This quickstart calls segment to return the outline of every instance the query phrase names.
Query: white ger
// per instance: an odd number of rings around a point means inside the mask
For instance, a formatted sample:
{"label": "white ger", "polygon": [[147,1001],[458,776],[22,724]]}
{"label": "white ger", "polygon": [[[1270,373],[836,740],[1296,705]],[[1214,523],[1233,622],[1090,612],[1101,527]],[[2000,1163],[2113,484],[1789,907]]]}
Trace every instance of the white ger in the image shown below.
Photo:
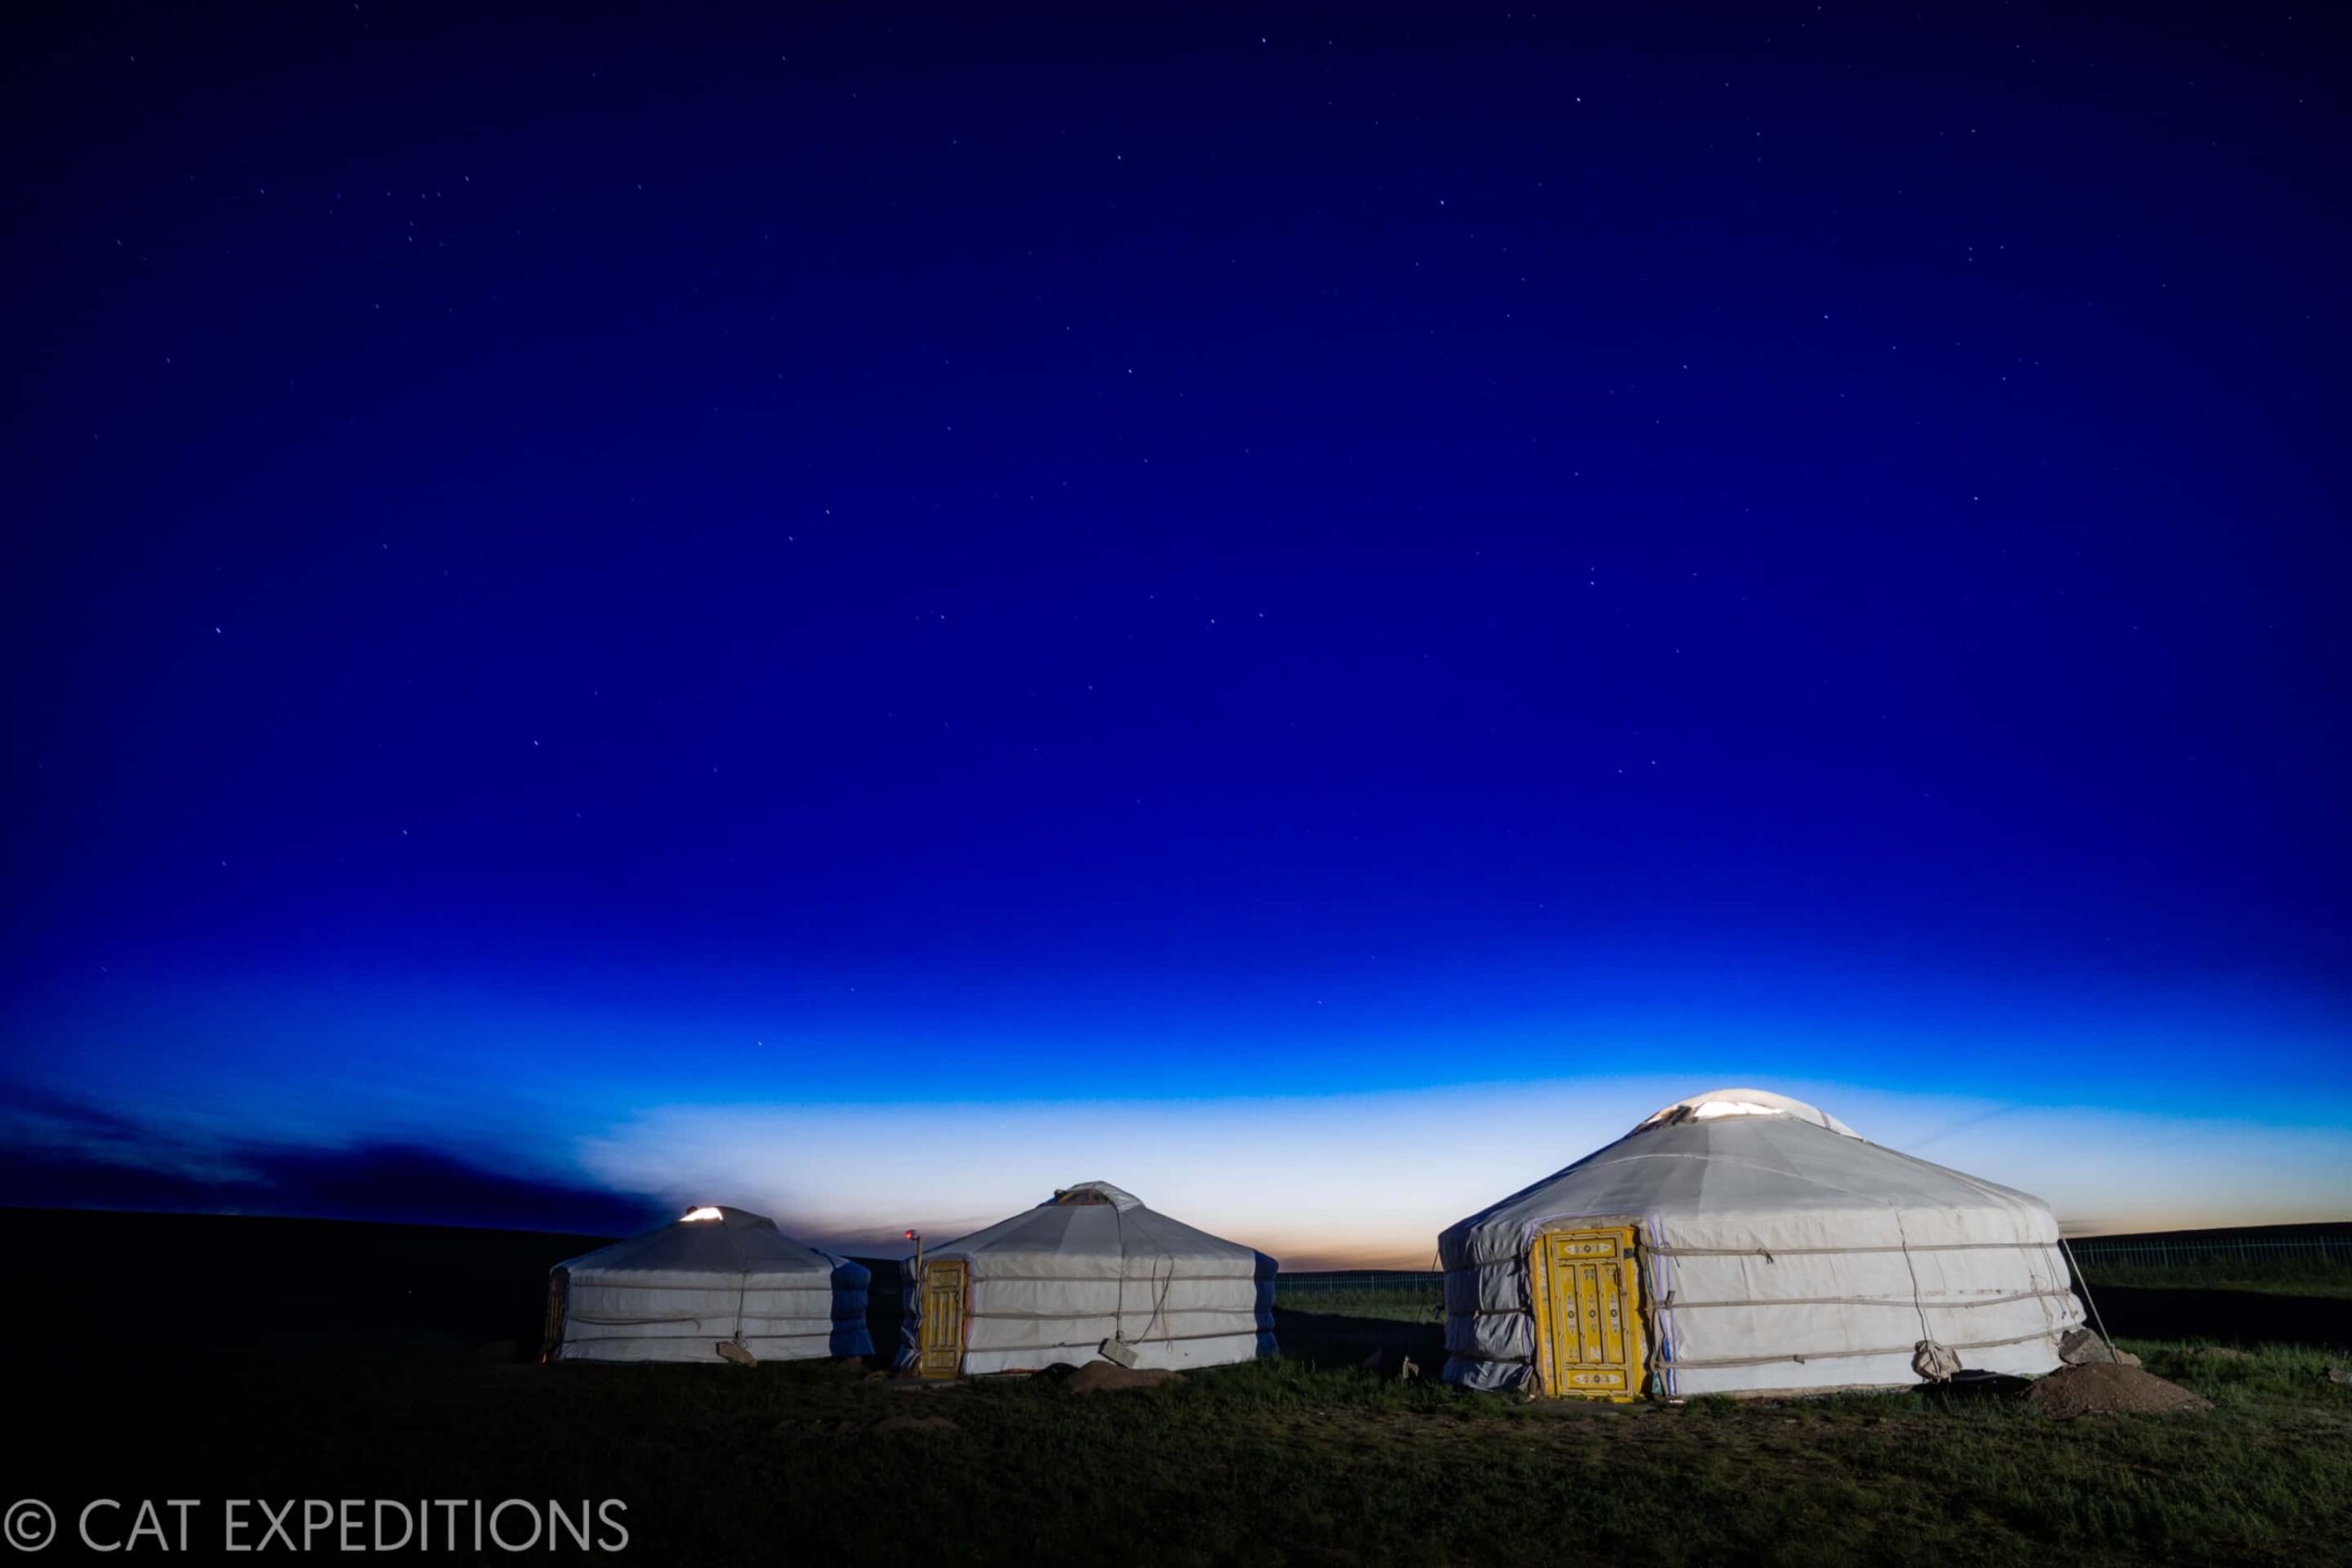
{"label": "white ger", "polygon": [[653,1232],[606,1246],[558,1265],[550,1271],[546,1342],[547,1359],[639,1361],[771,1360],[872,1355],[874,1349],[865,1322],[869,1272],[861,1265],[785,1238],[768,1217],[729,1207],[706,1205]]}
{"label": "white ger", "polygon": [[1132,1367],[1186,1370],[1273,1355],[1272,1296],[1276,1262],[1260,1252],[1181,1224],[1107,1182],[1089,1181],[1060,1190],[1044,1203],[926,1253],[910,1287],[900,1362],[931,1378],[1022,1371],[1106,1359]]}
{"label": "white ger", "polygon": [[1662,1108],[1616,1142],[1442,1232],[1438,1244],[1445,1275],[1447,1381],[1477,1388],[1606,1398],[1791,1393],[1914,1384],[1963,1369],[2037,1376],[2059,1366],[2059,1337],[2082,1323],[2052,1212],[2041,1199],[1871,1144],[1820,1109],[1767,1091],[1727,1088]]}

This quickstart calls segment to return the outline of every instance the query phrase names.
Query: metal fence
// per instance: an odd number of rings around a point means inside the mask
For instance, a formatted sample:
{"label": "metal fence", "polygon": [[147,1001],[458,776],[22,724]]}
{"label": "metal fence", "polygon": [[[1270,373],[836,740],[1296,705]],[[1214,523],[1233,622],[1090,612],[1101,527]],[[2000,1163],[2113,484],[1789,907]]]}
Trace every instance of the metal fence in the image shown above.
{"label": "metal fence", "polygon": [[1404,1291],[1435,1292],[1442,1289],[1443,1273],[1428,1271],[1330,1272],[1294,1273],[1285,1271],[1276,1276],[1277,1293],[1329,1293]]}
{"label": "metal fence", "polygon": [[2232,1264],[2310,1264],[2352,1268],[2352,1234],[2301,1237],[2190,1238],[2172,1240],[2142,1237],[2085,1238],[2069,1241],[2074,1257],[2086,1269],[2101,1265],[2157,1269],[2196,1268]]}
{"label": "metal fence", "polygon": [[[2157,1269],[2211,1268],[2229,1265],[2352,1267],[2352,1234],[2294,1237],[2216,1237],[2167,1239],[2135,1236],[2073,1238],[2068,1243],[2076,1262],[2086,1271],[2109,1266]],[[1381,1270],[1283,1272],[1277,1277],[1278,1294],[1299,1295],[1373,1292],[1439,1292],[1444,1276],[1437,1271]]]}

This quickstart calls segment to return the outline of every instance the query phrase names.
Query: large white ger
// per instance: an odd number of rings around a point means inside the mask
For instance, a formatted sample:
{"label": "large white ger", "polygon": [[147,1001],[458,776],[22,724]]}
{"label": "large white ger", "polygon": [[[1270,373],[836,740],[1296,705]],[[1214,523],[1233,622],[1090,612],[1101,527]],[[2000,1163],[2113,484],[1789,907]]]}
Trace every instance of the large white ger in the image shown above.
{"label": "large white ger", "polygon": [[636,1361],[714,1361],[748,1356],[760,1360],[872,1355],[873,1347],[866,1323],[868,1269],[783,1236],[769,1218],[730,1207],[698,1207],[667,1226],[572,1258],[551,1269],[546,1337],[548,1359]]}
{"label": "large white ger", "polygon": [[1091,1181],[1060,1190],[1046,1202],[927,1253],[910,1289],[910,1307],[900,1360],[928,1378],[1021,1371],[1106,1359],[1144,1368],[1187,1370],[1273,1355],[1272,1298],[1276,1262],[1260,1252],[1181,1224],[1107,1182]]}
{"label": "large white ger", "polygon": [[1439,1237],[1446,1292],[1446,1381],[1478,1388],[1611,1398],[1813,1392],[1841,1388],[1909,1385],[1962,1369],[2038,1376],[2059,1366],[2058,1338],[2082,1321],[2051,1209],[2033,1196],[1883,1148],[1813,1106],[1761,1090],[1731,1088],[1692,1097],[1657,1111],[1619,1141],[1451,1227]]}

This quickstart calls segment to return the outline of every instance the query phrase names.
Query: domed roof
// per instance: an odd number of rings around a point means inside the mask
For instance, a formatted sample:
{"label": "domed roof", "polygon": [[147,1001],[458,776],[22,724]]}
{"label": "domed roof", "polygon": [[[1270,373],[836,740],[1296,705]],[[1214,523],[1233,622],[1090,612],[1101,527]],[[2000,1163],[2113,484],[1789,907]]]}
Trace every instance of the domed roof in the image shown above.
{"label": "domed roof", "polygon": [[1774,1092],[1747,1088],[1728,1088],[1690,1096],[1660,1109],[1640,1122],[1633,1131],[1694,1121],[1704,1122],[1729,1116],[1781,1116],[1793,1118],[1848,1136],[1860,1137],[1851,1127],[1813,1105]]}
{"label": "domed roof", "polygon": [[1108,1205],[1124,1212],[1140,1209],[1145,1205],[1131,1194],[1105,1181],[1091,1180],[1078,1183],[1069,1188],[1058,1190],[1043,1206]]}
{"label": "domed roof", "polygon": [[768,1217],[729,1206],[701,1206],[659,1229],[611,1244],[556,1266],[579,1280],[623,1275],[662,1275],[725,1277],[806,1274],[829,1276],[845,1264],[831,1256],[782,1235]]}
{"label": "domed roof", "polygon": [[1441,1236],[1442,1254],[1517,1256],[1537,1231],[1572,1218],[1661,1224],[1690,1245],[1746,1245],[1745,1236],[1779,1245],[1808,1231],[1839,1234],[1845,1246],[1865,1234],[1872,1245],[1982,1240],[1984,1227],[1966,1215],[2001,1214],[1997,1229],[2054,1239],[2056,1225],[2039,1199],[1869,1142],[1818,1108],[1766,1090],[1729,1088],[1689,1097],[1654,1113],[1623,1137],[1448,1228]]}
{"label": "domed roof", "polygon": [[1071,1272],[1116,1274],[1129,1258],[1142,1269],[1148,1259],[1176,1259],[1189,1269],[1205,1265],[1226,1269],[1238,1258],[1245,1272],[1254,1266],[1254,1249],[1198,1230],[1151,1209],[1131,1194],[1105,1181],[1089,1181],[1057,1190],[1053,1197],[990,1226],[929,1250],[931,1258],[984,1257],[999,1270],[1044,1277]]}

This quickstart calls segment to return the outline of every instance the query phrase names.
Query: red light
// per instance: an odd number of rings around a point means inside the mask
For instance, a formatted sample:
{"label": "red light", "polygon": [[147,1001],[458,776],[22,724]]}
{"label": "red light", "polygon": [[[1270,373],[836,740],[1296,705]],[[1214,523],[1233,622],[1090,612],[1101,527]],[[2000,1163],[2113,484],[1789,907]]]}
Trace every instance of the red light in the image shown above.
{"label": "red light", "polygon": [[915,1239],[917,1235],[916,1231],[911,1228],[904,1232],[904,1235],[907,1239]]}

